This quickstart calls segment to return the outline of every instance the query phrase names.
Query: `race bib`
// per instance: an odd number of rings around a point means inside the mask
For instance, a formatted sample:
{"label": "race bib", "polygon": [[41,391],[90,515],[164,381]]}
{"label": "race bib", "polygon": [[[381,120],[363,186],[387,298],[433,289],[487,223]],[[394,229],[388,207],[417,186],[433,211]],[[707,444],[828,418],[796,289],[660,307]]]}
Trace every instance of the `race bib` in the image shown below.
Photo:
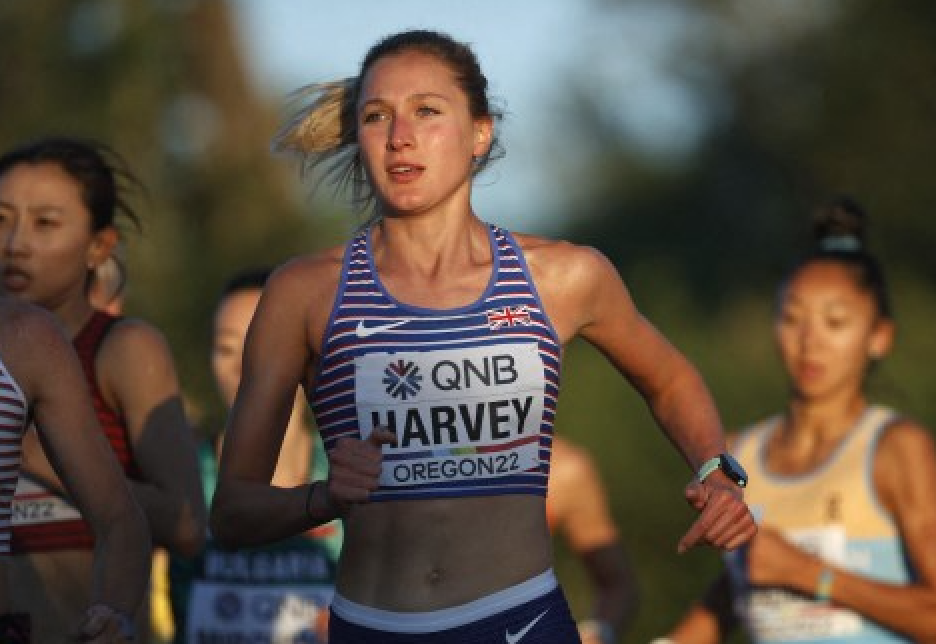
{"label": "race bib", "polygon": [[12,517],[13,525],[18,526],[36,525],[66,521],[81,520],[81,516],[77,509],[69,502],[31,479],[21,476],[18,481],[12,504]]}
{"label": "race bib", "polygon": [[[861,617],[846,609],[814,601],[780,589],[753,589],[750,595],[747,608],[747,615],[751,629],[763,641],[806,641],[836,637],[855,636],[862,632],[863,625]],[[846,563],[846,537],[844,526],[836,523],[821,527],[789,531],[785,536],[802,549],[815,555],[824,561],[841,566]]]}
{"label": "race bib", "polygon": [[359,425],[364,439],[378,426],[387,428],[397,436],[396,445],[383,445],[384,457],[380,480],[381,488],[505,477],[540,467],[539,434],[543,417],[544,399],[543,365],[536,343],[527,343],[438,351],[381,353],[368,354],[355,359],[355,386]]}
{"label": "race bib", "polygon": [[261,642],[275,644],[324,644],[327,634],[328,608],[334,589],[330,586],[307,585],[259,587],[210,582],[198,582],[193,589],[190,605],[186,642],[196,643],[247,643]]}

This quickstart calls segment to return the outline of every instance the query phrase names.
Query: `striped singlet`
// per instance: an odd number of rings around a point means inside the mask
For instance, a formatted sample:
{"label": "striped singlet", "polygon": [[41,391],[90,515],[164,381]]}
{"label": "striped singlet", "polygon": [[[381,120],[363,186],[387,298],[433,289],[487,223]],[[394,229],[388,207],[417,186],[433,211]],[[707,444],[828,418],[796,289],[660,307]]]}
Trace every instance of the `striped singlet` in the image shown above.
{"label": "striped singlet", "polygon": [[[825,463],[812,472],[795,476],[778,475],[767,469],[766,452],[771,436],[780,425],[780,417],[770,418],[744,431],[734,452],[747,469],[749,479],[744,498],[763,523],[781,530],[787,538],[826,561],[878,581],[896,584],[908,584],[915,577],[906,560],[897,524],[877,497],[873,482],[873,465],[875,449],[880,436],[897,418],[896,412],[886,407],[873,405],[868,408]],[[728,555],[728,568],[737,599],[736,606],[752,642],[760,644],[876,644],[904,642],[908,640],[847,609],[775,588],[751,587],[735,552]]]}
{"label": "striped singlet", "polygon": [[342,278],[325,335],[319,370],[311,401],[327,452],[343,437],[367,438],[377,425],[395,432],[396,444],[383,446],[383,464],[374,501],[507,494],[546,495],[554,418],[558,399],[561,349],[553,326],[545,315],[521,251],[508,231],[489,225],[493,262],[492,276],[482,296],[473,304],[455,309],[438,310],[408,305],[393,299],[380,282],[369,245],[370,228],[357,235],[346,249]]}
{"label": "striped singlet", "polygon": [[10,553],[12,501],[18,478],[21,461],[21,443],[22,435],[28,423],[28,405],[23,393],[4,363],[0,359],[0,554]]}
{"label": "striped singlet", "polygon": [[[90,526],[71,503],[33,479],[22,476],[17,486],[14,503],[12,550],[14,554],[93,548],[93,534]],[[133,458],[129,437],[123,418],[106,402],[97,383],[95,356],[106,334],[118,318],[103,312],[95,312],[73,341],[87,380],[97,418],[127,478],[139,478],[139,470]]]}

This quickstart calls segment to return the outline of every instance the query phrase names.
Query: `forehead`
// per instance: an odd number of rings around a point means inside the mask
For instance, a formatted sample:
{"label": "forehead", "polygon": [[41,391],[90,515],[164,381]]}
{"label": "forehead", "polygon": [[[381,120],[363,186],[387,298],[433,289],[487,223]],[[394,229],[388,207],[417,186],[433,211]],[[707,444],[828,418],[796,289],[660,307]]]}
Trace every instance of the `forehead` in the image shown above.
{"label": "forehead", "polygon": [[47,197],[52,195],[76,198],[80,200],[82,196],[81,186],[58,164],[53,162],[42,162],[38,163],[22,162],[11,167],[0,176],[0,192],[8,196],[14,193],[18,196],[33,198]]}
{"label": "forehead", "polygon": [[416,94],[436,94],[447,97],[462,93],[456,81],[455,73],[449,64],[432,54],[416,50],[410,50],[384,56],[373,63],[362,79],[360,99],[362,103],[367,101],[389,99]]}
{"label": "forehead", "polygon": [[799,268],[790,280],[785,291],[787,298],[796,300],[815,299],[844,301],[859,298],[867,299],[871,296],[860,286],[850,268],[842,262],[823,260],[810,262]]}

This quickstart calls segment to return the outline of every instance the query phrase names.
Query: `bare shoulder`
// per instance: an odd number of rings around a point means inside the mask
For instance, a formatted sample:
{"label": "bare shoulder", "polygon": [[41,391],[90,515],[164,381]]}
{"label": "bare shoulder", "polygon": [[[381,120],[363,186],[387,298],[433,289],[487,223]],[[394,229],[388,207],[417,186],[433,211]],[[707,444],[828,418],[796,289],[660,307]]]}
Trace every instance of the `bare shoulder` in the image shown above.
{"label": "bare shoulder", "polygon": [[64,332],[63,328],[51,313],[35,305],[19,300],[4,296],[0,296],[0,341],[3,345],[12,344],[29,344],[45,339],[59,340]]}
{"label": "bare shoulder", "polygon": [[526,260],[536,278],[571,280],[586,280],[598,275],[615,270],[605,255],[594,247],[572,243],[566,240],[549,238],[540,236],[515,233],[514,236],[523,252]]}
{"label": "bare shoulder", "polygon": [[[904,471],[914,469],[907,464],[918,462],[922,459],[934,460],[934,443],[932,435],[928,429],[914,419],[906,418],[901,418],[889,426],[882,434],[879,440],[876,453],[876,465],[896,474]],[[936,461],[931,464],[936,468]]]}
{"label": "bare shoulder", "polygon": [[337,246],[316,253],[304,255],[289,260],[277,268],[272,274],[264,290],[275,297],[298,298],[294,301],[317,301],[321,298],[333,296],[340,282],[344,255],[344,246]]}
{"label": "bare shoulder", "polygon": [[140,358],[144,356],[150,358],[155,355],[169,355],[169,345],[163,332],[153,324],[143,319],[136,317],[122,317],[116,321],[105,337],[101,345],[99,356],[105,360],[113,358],[126,359],[133,364],[140,364]]}
{"label": "bare shoulder", "polygon": [[544,307],[563,344],[580,334],[594,344],[604,346],[608,340],[628,331],[626,325],[634,320],[630,296],[617,270],[605,255],[595,248],[566,241],[526,235],[516,235],[518,242],[523,252]]}
{"label": "bare shoulder", "polygon": [[911,517],[916,521],[922,521],[924,517],[936,520],[936,514],[932,506],[932,492],[936,487],[936,452],[932,436],[926,428],[914,420],[902,418],[889,426],[880,437],[874,454],[873,471],[874,484],[883,503],[892,513],[906,521]]}
{"label": "bare shoulder", "polygon": [[29,398],[34,396],[39,385],[62,364],[63,359],[73,358],[71,348],[63,327],[53,315],[40,307],[8,297],[0,297],[0,355],[13,376]]}

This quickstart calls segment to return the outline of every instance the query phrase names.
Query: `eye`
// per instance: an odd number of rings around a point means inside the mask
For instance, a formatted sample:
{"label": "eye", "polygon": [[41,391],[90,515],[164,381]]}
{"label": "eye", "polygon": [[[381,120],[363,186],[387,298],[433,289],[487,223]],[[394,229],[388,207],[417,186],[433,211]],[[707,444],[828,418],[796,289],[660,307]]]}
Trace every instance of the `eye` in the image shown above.
{"label": "eye", "polygon": [[382,112],[374,110],[376,111],[372,111],[364,113],[362,117],[362,123],[366,124],[370,124],[379,122],[386,119],[386,115]]}
{"label": "eye", "polygon": [[784,309],[780,311],[778,317],[778,321],[781,325],[786,326],[791,326],[796,324],[798,317],[794,311]]}
{"label": "eye", "polygon": [[418,116],[425,117],[441,114],[441,111],[431,106],[425,105],[417,107],[416,112]]}
{"label": "eye", "polygon": [[54,228],[59,226],[59,220],[55,218],[51,217],[40,216],[36,221],[37,226],[41,228]]}
{"label": "eye", "polygon": [[835,317],[830,317],[826,319],[826,323],[827,327],[833,330],[840,330],[845,328],[849,325],[849,321],[846,317],[837,316]]}

